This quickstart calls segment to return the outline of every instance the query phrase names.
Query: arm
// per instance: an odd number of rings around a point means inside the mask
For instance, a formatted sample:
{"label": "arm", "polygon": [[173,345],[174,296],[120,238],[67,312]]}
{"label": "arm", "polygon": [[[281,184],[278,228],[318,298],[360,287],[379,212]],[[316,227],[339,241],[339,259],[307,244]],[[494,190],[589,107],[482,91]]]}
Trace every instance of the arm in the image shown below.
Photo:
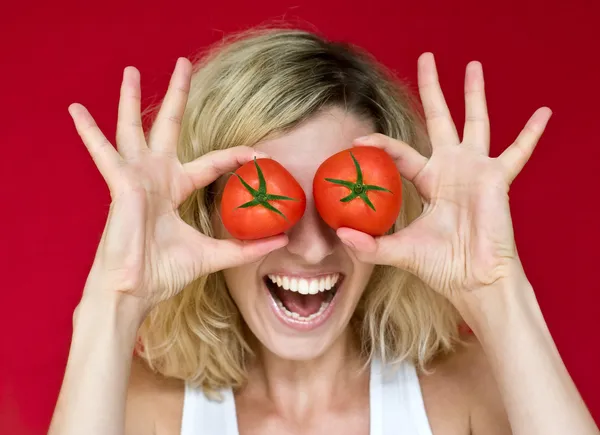
{"label": "arm", "polygon": [[[509,281],[501,282],[493,288],[482,288],[470,293],[461,311],[481,343],[497,385],[514,435],[542,434],[547,435],[558,434],[597,435],[599,432],[593,420],[563,363],[546,325],[532,288],[521,268],[516,268]],[[493,421],[475,418],[472,425],[473,434],[488,434]]]}
{"label": "arm", "polygon": [[[79,435],[83,433],[87,435],[114,435],[123,433],[128,382],[137,329],[143,318],[136,302],[130,297],[111,292],[105,298],[93,301],[84,299],[80,304],[74,316],[74,327],[71,347],[63,383],[48,435]],[[135,433],[151,433],[145,430],[150,423],[148,417],[138,420],[139,428],[133,428]]]}
{"label": "arm", "polygon": [[[147,313],[160,303],[176,295],[197,278],[220,270],[256,261],[270,252],[287,244],[287,236],[281,235],[250,242],[212,239],[180,219],[177,209],[195,190],[204,188],[221,176],[258,157],[266,157],[248,147],[237,147],[206,154],[184,164],[171,157],[176,154],[180,126],[177,120],[183,117],[190,83],[192,66],[187,59],[179,58],[151,136],[160,139],[146,141],[141,125],[139,72],[134,67],[125,69],[122,83],[117,130],[117,150],[111,145],[87,110],[77,103],[68,107],[77,130],[108,186],[112,197],[108,218],[80,304],[74,317],[74,332],[64,380],[50,430],[49,435],[121,435],[124,431],[128,381],[137,330]],[[130,391],[128,433],[153,434],[153,423],[140,406],[139,391]]]}
{"label": "arm", "polygon": [[[375,238],[348,228],[339,228],[336,233],[362,261],[395,266],[411,272],[456,306],[478,337],[488,358],[514,433],[520,435],[543,435],[554,434],[597,435],[598,431],[556,349],[517,254],[509,202],[510,186],[529,160],[552,114],[550,108],[542,107],[535,111],[517,137],[498,157],[490,158],[490,132],[482,66],[480,62],[470,62],[466,67],[464,88],[466,119],[461,140],[440,87],[434,56],[425,52],[418,61],[419,90],[425,114],[432,151],[429,158],[422,155],[408,143],[379,134],[356,139],[355,144],[377,146],[387,151],[395,160],[399,171],[418,190],[424,205],[422,215],[394,233]],[[490,412],[482,421],[494,421]]]}

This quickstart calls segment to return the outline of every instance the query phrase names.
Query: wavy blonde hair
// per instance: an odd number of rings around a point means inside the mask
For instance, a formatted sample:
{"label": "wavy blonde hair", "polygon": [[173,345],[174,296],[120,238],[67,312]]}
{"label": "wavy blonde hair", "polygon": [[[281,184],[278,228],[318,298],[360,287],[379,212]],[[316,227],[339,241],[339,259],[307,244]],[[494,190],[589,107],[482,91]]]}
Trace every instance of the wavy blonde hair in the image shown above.
{"label": "wavy blonde hair", "polygon": [[[256,28],[229,36],[193,61],[194,67],[189,98],[183,119],[178,154],[182,162],[188,162],[211,151],[242,145],[249,145],[285,133],[321,110],[336,106],[373,121],[378,132],[405,141],[427,157],[431,153],[421,111],[409,88],[360,48],[349,44],[330,41],[314,33],[288,28]],[[152,311],[140,329],[141,355],[153,369],[169,377],[181,378],[211,393],[225,387],[239,387],[246,380],[246,363],[252,352],[245,337],[243,320],[227,289],[221,272],[198,278],[175,297],[162,303]],[[389,363],[409,359],[422,369],[433,357],[451,350],[459,340],[457,312],[448,302],[413,275],[394,267],[376,266],[351,322],[368,362],[374,355]],[[216,212],[214,185],[197,191],[180,206],[180,215],[183,220],[205,234],[213,235],[210,216]],[[422,213],[422,202],[413,185],[404,179],[403,207],[394,229],[405,226]]]}

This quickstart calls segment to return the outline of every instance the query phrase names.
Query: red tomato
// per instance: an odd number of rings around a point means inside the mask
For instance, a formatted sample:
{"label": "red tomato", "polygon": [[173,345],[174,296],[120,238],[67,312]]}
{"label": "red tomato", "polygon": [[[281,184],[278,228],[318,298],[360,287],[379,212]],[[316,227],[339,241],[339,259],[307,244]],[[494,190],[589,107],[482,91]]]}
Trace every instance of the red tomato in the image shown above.
{"label": "red tomato", "polygon": [[383,149],[367,146],[358,146],[337,153],[323,162],[318,169],[313,180],[313,195],[316,207],[323,220],[332,228],[349,227],[376,236],[384,234],[391,228],[399,215],[402,199],[402,190],[401,177],[392,158]]}
{"label": "red tomato", "polygon": [[266,159],[256,159],[241,166],[228,180],[224,188],[220,208],[222,221],[225,227],[233,237],[244,240],[259,239],[279,234],[291,228],[303,215],[306,205],[306,196],[301,186],[289,172],[279,163],[274,160]]}

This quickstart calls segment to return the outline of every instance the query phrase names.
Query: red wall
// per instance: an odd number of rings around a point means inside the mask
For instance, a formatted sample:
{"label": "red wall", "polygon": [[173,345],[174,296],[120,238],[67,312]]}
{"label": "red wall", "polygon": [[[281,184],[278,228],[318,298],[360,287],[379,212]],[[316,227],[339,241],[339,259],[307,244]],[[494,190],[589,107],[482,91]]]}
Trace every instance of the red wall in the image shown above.
{"label": "red wall", "polygon": [[462,80],[467,62],[477,58],[484,66],[492,127],[492,153],[496,155],[513,140],[535,109],[546,104],[555,112],[533,158],[513,186],[511,197],[519,251],[565,362],[596,418],[600,421],[600,353],[599,348],[600,286],[598,282],[600,147],[597,131],[600,113],[598,3],[591,1],[520,1],[514,7],[503,1],[500,7],[420,1],[355,2],[343,1],[293,2],[291,7],[279,2],[200,2],[168,1],[153,6],[150,1],[109,6],[108,2],[15,2],[1,8],[0,174],[1,178],[0,261],[3,282],[0,294],[0,434],[45,434],[60,384],[70,339],[72,311],[78,300],[104,224],[110,198],[103,182],[72,125],[66,106],[75,101],[85,103],[109,137],[114,137],[118,92],[123,68],[131,63],[140,69],[145,103],[164,91],[176,57],[189,55],[229,31],[241,29],[272,19],[300,20],[334,38],[347,39],[365,47],[402,76],[416,83],[416,59],[424,50],[436,53],[443,88],[461,132],[464,115]]}

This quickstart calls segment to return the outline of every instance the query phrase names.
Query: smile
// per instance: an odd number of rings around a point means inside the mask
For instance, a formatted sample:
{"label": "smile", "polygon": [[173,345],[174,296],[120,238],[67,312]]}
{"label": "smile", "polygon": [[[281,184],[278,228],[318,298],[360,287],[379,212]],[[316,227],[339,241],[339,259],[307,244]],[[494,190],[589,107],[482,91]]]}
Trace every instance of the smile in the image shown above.
{"label": "smile", "polygon": [[308,277],[303,277],[275,274],[270,274],[264,277],[264,281],[272,302],[271,306],[275,314],[284,324],[298,330],[305,331],[316,328],[325,322],[332,314],[337,294],[343,280],[343,275],[339,273],[332,273]]}

